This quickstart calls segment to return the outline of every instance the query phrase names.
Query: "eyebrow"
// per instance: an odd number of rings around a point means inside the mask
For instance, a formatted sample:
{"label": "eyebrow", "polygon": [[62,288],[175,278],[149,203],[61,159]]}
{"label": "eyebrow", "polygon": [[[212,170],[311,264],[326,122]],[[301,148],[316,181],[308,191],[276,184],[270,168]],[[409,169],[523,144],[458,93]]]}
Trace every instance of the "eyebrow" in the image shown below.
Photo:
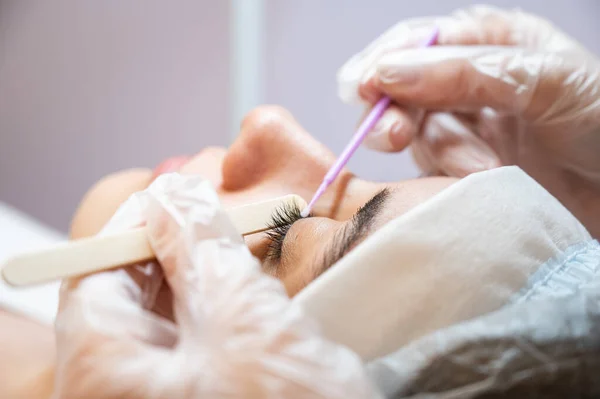
{"label": "eyebrow", "polygon": [[384,205],[389,197],[390,191],[387,187],[380,191],[358,210],[349,223],[341,230],[337,232],[331,244],[325,249],[323,258],[316,264],[315,272],[313,278],[317,277],[328,269],[343,257],[358,243],[367,236],[372,228],[375,221],[382,211]]}

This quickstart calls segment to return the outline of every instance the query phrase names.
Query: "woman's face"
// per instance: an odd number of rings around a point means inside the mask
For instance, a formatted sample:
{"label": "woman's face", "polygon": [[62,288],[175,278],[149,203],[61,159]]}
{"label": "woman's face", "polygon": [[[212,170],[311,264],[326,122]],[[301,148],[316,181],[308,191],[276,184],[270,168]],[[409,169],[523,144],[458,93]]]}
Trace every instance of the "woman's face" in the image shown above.
{"label": "woman's face", "polygon": [[[288,194],[297,194],[309,201],[326,173],[335,160],[335,155],[306,132],[285,109],[271,106],[262,106],[249,113],[242,123],[240,134],[230,148],[207,148],[190,158],[180,157],[167,160],[154,171],[141,169],[131,170],[110,175],[99,182],[87,193],[74,217],[71,228],[71,237],[79,238],[96,234],[129,195],[147,187],[157,174],[175,171],[185,174],[198,174],[211,181],[217,189],[224,208],[243,205]],[[298,220],[297,211],[283,212],[278,228],[270,232],[245,237],[252,252],[261,260],[265,271],[281,279],[290,295],[295,294],[369,235],[386,223],[426,200],[453,183],[455,179],[442,177],[418,179],[391,183],[376,183],[363,180],[344,170],[315,206],[312,217]]]}

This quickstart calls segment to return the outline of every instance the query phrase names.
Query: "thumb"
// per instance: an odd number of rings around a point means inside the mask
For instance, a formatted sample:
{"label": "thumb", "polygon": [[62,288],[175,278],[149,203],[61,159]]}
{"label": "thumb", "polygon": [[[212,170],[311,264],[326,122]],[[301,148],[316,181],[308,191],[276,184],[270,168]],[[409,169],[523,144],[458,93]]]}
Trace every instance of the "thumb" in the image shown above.
{"label": "thumb", "polygon": [[209,182],[197,176],[181,176],[177,174],[162,175],[156,182],[157,190],[149,190],[150,201],[147,216],[147,225],[150,243],[161,265],[173,295],[173,306],[183,339],[206,342],[212,338],[225,339],[227,335],[223,332],[215,333],[224,325],[223,320],[242,320],[232,316],[248,311],[248,304],[269,293],[284,298],[284,291],[280,285],[267,283],[271,279],[263,278],[258,261],[253,257],[225,211],[221,208],[217,194]]}
{"label": "thumb", "polygon": [[519,115],[529,120],[534,121],[548,110],[559,94],[572,95],[576,93],[558,93],[568,88],[566,82],[574,69],[568,61],[556,53],[540,53],[518,48],[491,46],[441,46],[424,49],[412,49],[390,53],[382,58],[378,64],[374,83],[380,90],[394,99],[398,103],[430,109],[467,112],[489,107],[498,111]]}
{"label": "thumb", "polygon": [[440,175],[459,177],[464,177],[469,174],[501,166],[501,161],[491,146],[475,133],[475,126],[469,119],[459,115],[448,113],[431,113],[424,120],[422,130],[413,142],[411,148],[414,160],[423,172],[429,175]]}

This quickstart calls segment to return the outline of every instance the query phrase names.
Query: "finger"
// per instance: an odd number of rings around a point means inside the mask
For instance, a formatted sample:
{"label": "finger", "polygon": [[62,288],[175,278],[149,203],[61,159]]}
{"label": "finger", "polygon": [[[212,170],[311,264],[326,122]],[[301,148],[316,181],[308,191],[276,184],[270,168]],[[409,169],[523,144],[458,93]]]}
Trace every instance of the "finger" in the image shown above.
{"label": "finger", "polygon": [[[100,334],[115,336],[133,336],[149,341],[163,342],[171,340],[173,336],[172,325],[159,327],[164,333],[154,336],[147,336],[149,322],[154,322],[153,318],[147,315],[146,309],[152,306],[162,279],[162,271],[154,262],[136,265],[123,269],[118,269],[67,280],[62,284],[59,305],[59,315],[70,330],[78,331],[71,326],[87,325],[85,329]],[[144,192],[134,194],[123,204],[100,232],[100,236],[126,230],[144,224],[147,203]]]}
{"label": "finger", "polygon": [[452,13],[450,18],[439,20],[440,34],[438,40],[439,45],[480,45],[513,46],[526,49],[553,52],[563,52],[586,51],[583,47],[573,39],[554,27],[549,21],[536,15],[525,12],[518,8],[510,9],[502,9],[494,6],[482,5],[475,5]]}
{"label": "finger", "polygon": [[[357,64],[350,62],[348,68],[354,70],[353,74],[339,74],[345,79],[338,79],[340,86],[340,96],[343,88],[347,92],[353,90],[354,86],[348,82],[354,75],[357,93],[367,93],[366,100],[372,103],[373,99],[379,97],[383,94],[377,84],[373,84],[372,79],[377,80],[377,66],[383,57],[411,48],[420,47],[419,43],[436,27],[439,32],[436,46],[471,46],[516,47],[526,50],[553,53],[566,52],[571,53],[578,52],[584,54],[585,50],[574,40],[553,27],[547,20],[531,14],[526,13],[518,9],[505,10],[490,6],[475,6],[462,10],[458,10],[449,16],[426,19],[417,29],[406,29],[406,22],[398,25],[405,28],[401,46],[394,46],[392,38],[387,38],[391,43],[387,48],[383,42],[374,47],[378,52],[370,48],[364,51],[369,54],[358,58],[369,59],[368,63]],[[366,90],[361,90],[361,86],[372,87]],[[358,71],[362,71],[360,78],[356,78]]]}
{"label": "finger", "polygon": [[421,132],[414,142],[413,147],[413,154],[417,163],[424,168],[424,172],[440,174],[457,177],[463,177],[469,174],[494,168],[501,165],[500,159],[484,140],[477,136],[468,120],[448,113],[435,113],[427,116]]}
{"label": "finger", "polygon": [[[92,329],[89,323],[72,324],[65,314],[59,315],[55,327],[56,332],[57,354],[55,373],[54,397],[67,398],[145,398],[143,386],[152,380],[152,375],[160,375],[168,367],[171,353],[164,350],[164,346],[159,350],[144,344],[129,335],[116,336]],[[128,318],[120,321],[125,325],[137,324],[135,319]],[[153,324],[145,326],[150,333],[156,331]],[[78,310],[75,308],[69,308],[69,312]],[[171,341],[168,346],[174,345]]]}
{"label": "finger", "polygon": [[483,5],[477,5],[454,11],[449,17],[438,21],[440,32],[437,45],[483,45],[514,46],[523,45],[519,40],[524,37],[515,33],[524,29],[523,21],[527,14],[515,9],[507,10],[493,6]]}
{"label": "finger", "polygon": [[[339,97],[346,102],[355,102],[364,101],[373,104],[382,93],[375,87],[369,88],[369,81],[374,77],[377,63],[384,55],[405,49],[420,47],[424,41],[428,39],[434,29],[439,31],[436,45],[485,45],[534,47],[539,41],[528,32],[537,32],[530,27],[535,25],[542,33],[549,30],[538,28],[549,24],[539,18],[517,10],[504,10],[489,6],[475,6],[456,11],[450,15],[404,20],[386,31],[363,50],[352,57],[338,70],[337,78]],[[545,37],[554,37],[552,34]]]}
{"label": "finger", "polygon": [[430,17],[407,20],[399,23],[390,28],[360,52],[351,57],[337,72],[338,93],[342,101],[350,103],[364,102],[373,104],[379,96],[370,96],[368,89],[359,93],[361,85],[369,81],[375,71],[375,66],[382,55],[395,50],[416,47],[429,36],[436,25],[437,17]]}
{"label": "finger", "polygon": [[425,49],[416,49],[390,54],[382,59],[379,66],[376,84],[385,93],[393,98],[399,103],[431,109],[459,111],[471,111],[489,107],[501,112],[520,115],[529,120],[534,120],[543,114],[549,108],[573,70],[572,65],[556,54],[531,53],[521,48],[473,47],[440,47]]}
{"label": "finger", "polygon": [[208,318],[221,316],[214,312],[225,303],[235,301],[237,288],[249,273],[260,273],[259,265],[251,255],[243,240],[221,207],[216,193],[209,182],[197,176],[182,176],[173,174],[164,176],[156,180],[157,190],[149,189],[150,201],[147,225],[149,233],[149,240],[164,271],[165,277],[172,291],[176,318],[181,328],[181,334],[196,340],[206,326]]}
{"label": "finger", "polygon": [[[438,30],[433,23],[428,23],[429,19],[418,22],[425,24],[422,26],[401,25],[409,33],[398,33],[398,36],[391,38],[385,43],[369,53],[368,62],[364,67],[364,71],[358,85],[358,94],[362,99],[371,104],[376,103],[382,95],[381,90],[376,86],[373,78],[376,76],[378,63],[381,58],[387,54],[412,48],[422,47],[424,43],[430,43],[432,34],[435,33],[437,42]],[[343,73],[339,77],[344,78]]]}
{"label": "finger", "polygon": [[[63,282],[61,289],[59,305],[59,312],[70,305],[70,301],[75,301],[83,299],[82,294],[86,294],[96,290],[109,290],[114,294],[120,297],[128,290],[122,288],[121,283],[105,284],[108,280],[104,277],[121,273],[121,271],[108,271],[110,272],[100,273],[94,275],[77,278],[68,279]],[[130,229],[143,224],[145,220],[143,214],[144,206],[142,198],[139,194],[133,194],[131,197],[118,207],[115,213],[98,234],[98,236],[108,235],[114,233]],[[81,286],[90,286],[90,290],[81,290]],[[141,301],[141,295],[135,298],[136,301]],[[117,301],[122,300],[122,298],[118,298]],[[101,277],[93,278],[98,275]]]}
{"label": "finger", "polygon": [[[419,177],[423,177],[436,176],[440,173],[437,168],[437,163],[426,145],[424,145],[424,141],[419,137],[416,137],[411,144],[410,149],[413,160],[417,166],[421,171]],[[426,122],[429,116],[425,116],[425,124]]]}
{"label": "finger", "polygon": [[[362,143],[369,149],[384,152],[398,152],[404,150],[410,143],[415,134],[424,114],[422,110],[414,108],[404,109],[392,104],[384,113]],[[366,116],[371,109],[367,109],[364,116]]]}
{"label": "finger", "polygon": [[[252,397],[259,391],[275,397],[288,397],[290,392],[315,392],[312,380],[306,375],[319,375],[321,380],[331,378],[344,388],[337,397],[348,397],[347,387],[350,382],[355,393],[364,391],[361,375],[353,370],[358,362],[342,350],[319,339],[297,308],[291,307],[281,282],[263,274],[231,222],[220,208],[216,194],[207,182],[194,176],[165,175],[155,183],[162,184],[162,190],[152,194],[151,208],[148,214],[148,225],[150,241],[163,267],[174,296],[176,317],[181,330],[176,353],[178,358],[194,360],[201,358],[204,364],[218,364],[216,371],[220,378],[214,378],[199,385],[194,370],[182,376],[193,378],[192,389],[185,392],[217,392],[229,376],[244,376],[243,381],[227,391],[242,397]],[[279,365],[284,357],[299,378],[290,377],[290,373],[281,373]],[[342,377],[337,374],[329,375],[332,363],[348,365]],[[175,386],[182,392],[181,375],[170,373],[178,377]],[[266,375],[269,383],[261,385]],[[328,359],[324,362],[314,361],[318,358]]]}
{"label": "finger", "polygon": [[[139,377],[149,375],[162,365],[169,352],[164,350],[173,346],[177,340],[177,332],[174,325],[146,310],[147,294],[155,295],[157,287],[149,287],[147,283],[155,280],[147,273],[158,269],[154,266],[138,265],[130,268],[113,270],[67,280],[61,285],[59,307],[55,325],[57,348],[57,361],[55,393],[61,397],[135,397],[132,393],[139,384]],[[105,227],[101,234],[107,234],[143,224],[145,205],[143,193],[137,193],[125,202]],[[160,350],[155,350],[154,346],[160,346]]]}
{"label": "finger", "polygon": [[[131,286],[128,290],[133,300],[139,302],[144,309],[153,309],[163,282],[163,277],[161,267],[154,261],[148,262],[132,265],[125,269],[129,277],[138,287],[134,290]],[[145,215],[148,205],[147,193],[143,192],[139,192],[131,195],[129,199],[119,207],[113,216],[98,234],[100,236],[130,229],[144,225],[146,217]]]}

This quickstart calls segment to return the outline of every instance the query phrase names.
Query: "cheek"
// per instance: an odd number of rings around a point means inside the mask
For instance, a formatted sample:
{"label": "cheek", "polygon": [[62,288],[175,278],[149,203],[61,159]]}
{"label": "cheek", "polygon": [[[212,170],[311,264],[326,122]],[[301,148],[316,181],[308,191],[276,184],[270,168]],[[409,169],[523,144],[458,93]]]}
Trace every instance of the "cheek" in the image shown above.
{"label": "cheek", "polygon": [[253,256],[254,256],[262,262],[263,262],[266,256],[269,243],[268,236],[264,233],[263,233],[249,235],[244,237],[244,241],[250,250]]}
{"label": "cheek", "polygon": [[311,282],[313,278],[310,269],[306,268],[297,268],[297,269],[285,276],[280,278],[284,286],[289,297],[293,297],[297,294]]}
{"label": "cheek", "polygon": [[153,171],[146,169],[134,169],[120,172],[107,176],[94,185],[83,198],[72,219],[70,230],[70,237],[73,239],[83,238],[97,234],[113,215],[121,204],[133,193],[144,189],[149,185],[152,180]]}
{"label": "cheek", "polygon": [[277,276],[283,283],[289,296],[294,296],[314,280],[322,272],[321,268],[325,259],[334,251],[333,238],[340,232],[346,224],[326,218],[310,218],[296,223],[288,233],[286,244],[288,250],[285,263],[280,265]]}
{"label": "cheek", "polygon": [[265,266],[265,260],[267,253],[269,241],[265,234],[255,234],[245,237],[245,242],[254,256],[260,261],[263,266],[263,272],[280,280],[283,284],[286,290],[287,294],[291,297],[297,293],[306,285],[305,281],[309,278],[304,268],[297,268],[293,270],[287,270],[284,274],[282,268],[278,268],[272,270]]}

